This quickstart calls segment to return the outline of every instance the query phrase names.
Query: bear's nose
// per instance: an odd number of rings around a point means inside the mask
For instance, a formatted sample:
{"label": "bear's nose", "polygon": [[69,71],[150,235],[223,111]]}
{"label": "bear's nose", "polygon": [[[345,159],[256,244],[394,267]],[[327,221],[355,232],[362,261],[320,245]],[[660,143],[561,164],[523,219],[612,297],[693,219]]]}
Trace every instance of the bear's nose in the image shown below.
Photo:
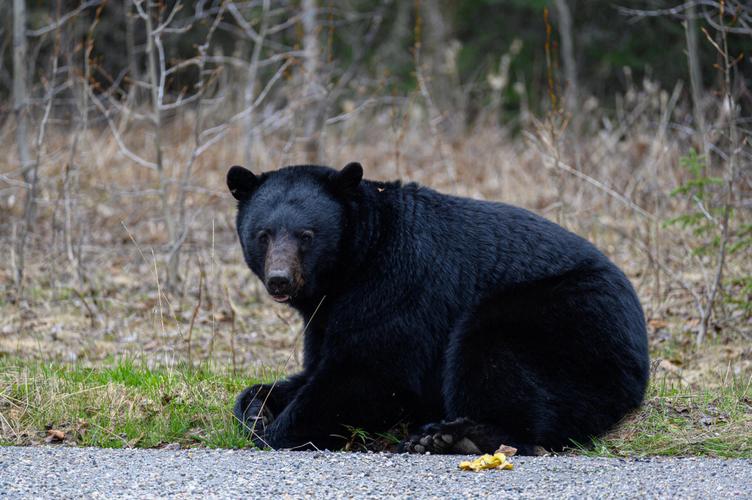
{"label": "bear's nose", "polygon": [[271,272],[270,272],[267,278],[267,285],[272,293],[284,293],[288,292],[292,284],[292,277],[289,272],[282,270],[276,270]]}

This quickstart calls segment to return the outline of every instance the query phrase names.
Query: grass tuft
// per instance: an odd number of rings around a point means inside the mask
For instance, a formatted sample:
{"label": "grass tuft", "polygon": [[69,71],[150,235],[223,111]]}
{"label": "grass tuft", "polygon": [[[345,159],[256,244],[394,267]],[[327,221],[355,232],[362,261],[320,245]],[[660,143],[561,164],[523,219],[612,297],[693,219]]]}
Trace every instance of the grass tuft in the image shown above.
{"label": "grass tuft", "polygon": [[131,359],[112,360],[99,369],[80,365],[0,359],[0,443],[22,445],[50,442],[50,436],[61,435],[50,431],[62,431],[64,443],[111,448],[135,447],[154,448],[176,443],[182,446],[200,446],[216,448],[239,448],[252,446],[252,442],[240,432],[231,411],[235,395],[248,385],[273,379],[271,372],[254,377],[237,376],[204,366],[197,368],[183,366],[171,368],[152,368]]}
{"label": "grass tuft", "polygon": [[616,430],[604,437],[594,441],[592,448],[580,448],[577,452],[587,455],[620,457],[631,456],[705,456],[727,458],[752,458],[752,378],[745,380],[735,379],[727,380],[725,384],[708,389],[694,390],[682,385],[661,381],[652,383],[643,407],[624,421]]}

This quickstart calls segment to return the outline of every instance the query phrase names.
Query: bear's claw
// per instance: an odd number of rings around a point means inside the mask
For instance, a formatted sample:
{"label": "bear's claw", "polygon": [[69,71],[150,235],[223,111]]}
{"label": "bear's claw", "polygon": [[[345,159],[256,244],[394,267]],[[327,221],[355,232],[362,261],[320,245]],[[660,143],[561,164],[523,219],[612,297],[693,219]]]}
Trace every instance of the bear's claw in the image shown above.
{"label": "bear's claw", "polygon": [[234,414],[241,426],[242,430],[249,434],[254,440],[254,442],[259,441],[263,443],[263,438],[266,428],[274,421],[274,415],[265,403],[264,393],[259,386],[253,386],[243,391],[238,397],[234,409]]}
{"label": "bear's claw", "polygon": [[458,419],[454,421],[428,424],[422,427],[419,433],[411,436],[401,444],[400,451],[409,453],[456,454],[477,454],[481,452],[476,444],[465,436],[466,427],[472,422],[465,419]]}

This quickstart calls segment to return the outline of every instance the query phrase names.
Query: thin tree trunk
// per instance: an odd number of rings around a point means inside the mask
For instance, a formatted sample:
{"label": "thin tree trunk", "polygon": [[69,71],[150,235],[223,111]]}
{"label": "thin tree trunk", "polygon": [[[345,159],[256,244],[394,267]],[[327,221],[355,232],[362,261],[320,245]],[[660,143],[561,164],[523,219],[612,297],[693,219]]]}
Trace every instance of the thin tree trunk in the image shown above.
{"label": "thin tree trunk", "polygon": [[131,83],[129,89],[127,102],[129,106],[138,103],[138,85],[135,83],[141,79],[136,53],[135,34],[135,17],[132,8],[132,2],[129,0],[123,6],[123,11],[125,19],[126,35],[126,48],[128,60],[129,76]]}
{"label": "thin tree trunk", "polygon": [[[44,147],[45,132],[50,118],[55,91],[55,81],[58,69],[60,49],[59,27],[55,34],[55,42],[50,73],[50,77],[46,82],[45,89],[43,113],[37,129],[34,152],[36,157],[29,164],[27,177],[29,185],[24,210],[24,220],[21,233],[15,250],[17,259],[16,275],[17,297],[19,301],[23,294],[24,265],[26,241],[35,222],[37,203],[39,173]],[[60,1],[58,1],[56,21],[60,18]],[[25,19],[16,26],[20,28],[25,26]]]}
{"label": "thin tree trunk", "polygon": [[[161,57],[159,63],[157,62],[158,40],[156,39],[161,33],[155,34],[152,17],[153,0],[148,0],[144,18],[146,29],[149,85],[151,90],[152,112],[152,120],[154,127],[154,144],[156,152],[155,162],[158,175],[162,211],[167,231],[167,240],[170,245],[174,245],[176,241],[175,226],[169,200],[168,181],[163,161],[162,126],[162,94],[164,90],[162,78],[164,70]],[[177,284],[174,279],[177,278],[168,274],[166,286],[170,289],[174,289]]]}
{"label": "thin tree trunk", "polygon": [[446,18],[442,8],[442,4],[441,0],[425,0],[422,4],[425,17],[425,27],[424,31],[423,58],[431,65],[430,70],[431,73],[436,73],[442,65],[449,36],[450,29]]}
{"label": "thin tree trunk", "polygon": [[195,120],[193,132],[194,147],[190,157],[182,172],[178,190],[176,203],[173,205],[177,213],[176,225],[174,230],[175,238],[170,241],[171,247],[168,257],[167,268],[168,283],[175,292],[181,277],[179,271],[181,248],[188,235],[189,230],[187,222],[186,206],[188,186],[196,161],[201,153],[204,118],[203,98],[207,91],[206,63],[212,37],[222,17],[224,10],[224,6],[222,6],[210,28],[204,43],[198,46],[199,59],[197,65],[198,80],[196,84],[198,98],[195,105]]}
{"label": "thin tree trunk", "polygon": [[16,123],[16,140],[23,177],[28,186],[26,195],[25,212],[25,220],[15,246],[13,258],[15,271],[14,276],[18,296],[21,296],[24,268],[24,259],[25,243],[28,230],[29,219],[33,212],[36,193],[36,171],[31,160],[28,143],[27,102],[26,90],[27,78],[27,65],[26,13],[25,0],[14,0],[13,7],[13,106]]}
{"label": "thin tree trunk", "polygon": [[403,1],[394,6],[396,13],[393,24],[389,32],[382,45],[381,54],[378,59],[388,67],[392,64],[410,64],[409,54],[404,47],[410,43],[411,29],[410,21],[411,5],[410,1]]}
{"label": "thin tree trunk", "polygon": [[707,140],[705,129],[705,121],[702,106],[702,99],[703,91],[702,76],[699,58],[698,40],[697,33],[697,20],[696,7],[693,1],[688,7],[686,12],[687,18],[685,24],[688,63],[693,105],[693,113],[696,130],[696,134],[701,150],[701,154],[706,156],[706,168],[709,168],[709,160]]}
{"label": "thin tree trunk", "polygon": [[305,83],[304,97],[306,101],[307,112],[305,117],[304,128],[306,161],[315,162],[319,159],[320,141],[320,122],[319,118],[322,95],[321,85],[319,81],[320,75],[320,50],[316,0],[302,0],[302,13],[304,60],[303,66]]}
{"label": "thin tree trunk", "polygon": [[466,111],[460,100],[456,98],[462,94],[456,83],[456,67],[452,67],[452,62],[448,56],[450,44],[450,27],[442,0],[424,0],[417,6],[422,11],[415,14],[424,16],[422,27],[423,41],[421,49],[421,58],[425,89],[429,94],[438,111],[452,111],[448,114],[440,112],[441,118],[439,129],[446,131],[447,124],[463,123],[464,119],[459,113]]}
{"label": "thin tree trunk", "polygon": [[255,41],[248,70],[245,90],[244,95],[244,108],[249,110],[245,118],[244,129],[245,127],[245,140],[244,157],[245,165],[249,168],[253,168],[253,149],[257,134],[255,122],[256,114],[253,108],[256,96],[259,62],[266,34],[267,24],[267,16],[270,5],[270,0],[264,0],[261,22],[261,26],[259,30],[258,39]]}
{"label": "thin tree trunk", "polygon": [[576,68],[576,62],[574,52],[572,17],[567,0],[557,0],[555,1],[559,19],[559,29],[562,47],[562,55],[564,74],[566,81],[564,100],[567,112],[573,113],[577,110],[578,90]]}
{"label": "thin tree trunk", "polygon": [[31,161],[28,143],[28,133],[27,98],[26,94],[27,82],[27,49],[26,26],[26,11],[25,0],[14,0],[13,7],[13,14],[14,18],[13,29],[13,106],[16,123],[16,138],[21,166],[25,181],[29,184],[31,175],[30,171]]}
{"label": "thin tree trunk", "polygon": [[155,52],[156,50],[154,40],[153,25],[151,16],[152,4],[151,0],[147,2],[146,17],[147,44],[146,49],[148,57],[149,71],[149,80],[151,92],[153,115],[152,117],[155,128],[156,165],[161,177],[163,176],[163,169],[161,135],[161,128],[162,122],[160,93],[161,89]]}

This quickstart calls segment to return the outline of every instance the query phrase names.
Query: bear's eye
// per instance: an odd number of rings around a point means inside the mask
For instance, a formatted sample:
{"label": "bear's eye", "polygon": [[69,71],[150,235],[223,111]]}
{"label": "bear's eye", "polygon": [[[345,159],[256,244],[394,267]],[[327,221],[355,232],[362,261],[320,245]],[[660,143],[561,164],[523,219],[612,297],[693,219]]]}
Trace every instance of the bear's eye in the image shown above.
{"label": "bear's eye", "polygon": [[304,230],[300,235],[300,238],[302,243],[307,244],[311,242],[313,238],[314,234],[313,231],[308,230]]}
{"label": "bear's eye", "polygon": [[268,231],[264,230],[257,232],[257,239],[261,245],[267,245],[269,242],[270,237]]}

